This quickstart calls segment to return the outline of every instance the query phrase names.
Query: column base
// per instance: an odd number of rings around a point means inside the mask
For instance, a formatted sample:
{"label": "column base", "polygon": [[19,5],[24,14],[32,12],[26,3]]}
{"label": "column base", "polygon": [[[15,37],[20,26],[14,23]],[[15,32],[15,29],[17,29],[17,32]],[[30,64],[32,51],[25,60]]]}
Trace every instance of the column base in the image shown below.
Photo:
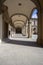
{"label": "column base", "polygon": [[28,38],[31,38],[32,36],[33,35],[29,35]]}
{"label": "column base", "polygon": [[38,39],[37,42],[37,43],[39,46],[43,46],[43,40],[42,39]]}

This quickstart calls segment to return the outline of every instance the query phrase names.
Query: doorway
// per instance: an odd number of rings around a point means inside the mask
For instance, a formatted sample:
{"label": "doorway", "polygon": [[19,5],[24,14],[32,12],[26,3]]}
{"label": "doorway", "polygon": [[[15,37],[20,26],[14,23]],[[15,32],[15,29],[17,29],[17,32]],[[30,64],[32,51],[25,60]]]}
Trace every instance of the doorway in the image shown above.
{"label": "doorway", "polygon": [[16,32],[17,34],[21,34],[22,33],[22,29],[18,27],[17,29],[16,27]]}

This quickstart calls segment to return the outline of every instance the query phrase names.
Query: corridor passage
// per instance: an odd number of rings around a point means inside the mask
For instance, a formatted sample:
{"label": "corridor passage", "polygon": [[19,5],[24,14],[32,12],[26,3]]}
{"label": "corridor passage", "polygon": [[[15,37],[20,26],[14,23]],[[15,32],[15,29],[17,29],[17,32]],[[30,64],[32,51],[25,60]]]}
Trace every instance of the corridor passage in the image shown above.
{"label": "corridor passage", "polygon": [[43,48],[38,47],[26,46],[19,45],[13,44],[8,44],[3,42],[1,43],[0,44],[0,65],[43,65]]}
{"label": "corridor passage", "polygon": [[36,42],[38,37],[38,35],[31,35],[33,36],[29,38],[26,36],[21,35],[23,34],[12,34],[12,37],[11,34],[8,38],[11,40],[15,40],[24,41],[29,41]]}

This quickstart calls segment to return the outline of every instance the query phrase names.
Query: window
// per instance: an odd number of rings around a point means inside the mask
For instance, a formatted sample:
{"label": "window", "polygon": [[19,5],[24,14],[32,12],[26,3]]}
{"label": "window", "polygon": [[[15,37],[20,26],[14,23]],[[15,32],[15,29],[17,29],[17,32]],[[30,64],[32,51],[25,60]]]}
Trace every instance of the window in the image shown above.
{"label": "window", "polygon": [[38,15],[38,10],[36,9],[34,9],[32,13],[31,19],[32,18],[36,18],[37,20],[38,17],[37,13]]}

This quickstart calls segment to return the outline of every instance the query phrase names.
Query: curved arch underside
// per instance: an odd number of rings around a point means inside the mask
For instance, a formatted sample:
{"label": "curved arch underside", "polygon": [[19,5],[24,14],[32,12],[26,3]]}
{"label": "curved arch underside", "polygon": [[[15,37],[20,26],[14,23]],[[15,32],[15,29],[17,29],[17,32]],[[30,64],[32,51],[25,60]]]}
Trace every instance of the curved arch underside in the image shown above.
{"label": "curved arch underside", "polygon": [[15,15],[11,17],[12,21],[13,22],[17,20],[18,21],[22,21],[26,22],[27,18],[26,16],[22,15],[18,15],[20,14],[16,15]]}
{"label": "curved arch underside", "polygon": [[[13,14],[17,13],[21,13],[27,15],[29,17],[33,8],[37,6],[30,0],[7,0],[3,3],[8,6],[9,10],[9,15],[11,16]],[[21,6],[19,6],[19,3],[21,3]]]}
{"label": "curved arch underside", "polygon": [[14,21],[14,26],[16,27],[19,23],[20,28],[22,26],[23,27],[24,26],[24,22],[20,21],[16,21],[15,23]]}
{"label": "curved arch underside", "polygon": [[16,28],[17,27],[20,26],[18,27],[23,27],[27,21],[28,20],[27,17],[21,14],[22,15],[17,14],[19,15],[15,15],[11,17],[12,21],[12,22]]}
{"label": "curved arch underside", "polygon": [[[32,0],[20,0],[20,1],[19,0],[6,0],[4,3],[8,7],[9,15],[11,17],[12,20],[12,22],[16,28],[16,26],[21,26],[22,27],[27,21],[30,18],[30,14],[31,14],[32,10],[34,8],[36,7],[36,4],[34,2],[32,2]],[[16,14],[16,13],[21,13],[21,15],[18,14],[18,15],[14,15],[14,16],[11,15]],[[19,4],[21,4],[20,6]],[[24,15],[22,15],[23,13]],[[24,15],[26,15],[25,17]],[[28,19],[27,18],[28,17]],[[12,17],[11,16],[12,16]],[[27,17],[26,16],[27,16]]]}

